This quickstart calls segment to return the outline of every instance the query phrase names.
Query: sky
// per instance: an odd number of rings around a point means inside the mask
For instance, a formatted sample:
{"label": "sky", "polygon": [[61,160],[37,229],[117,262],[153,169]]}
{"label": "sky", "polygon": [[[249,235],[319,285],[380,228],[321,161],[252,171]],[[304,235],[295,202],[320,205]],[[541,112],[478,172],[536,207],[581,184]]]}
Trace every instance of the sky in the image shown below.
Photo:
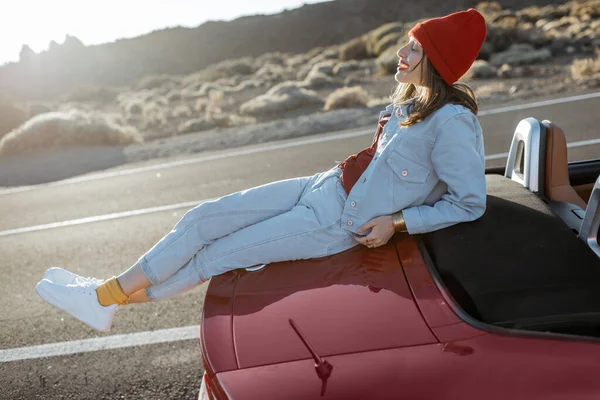
{"label": "sky", "polygon": [[100,1],[78,0],[20,0],[10,2],[11,6],[5,6],[0,18],[0,64],[12,61],[18,61],[18,56],[23,44],[28,44],[36,53],[47,49],[51,39],[62,45],[66,34],[78,37],[85,45],[90,45],[111,42],[121,38],[135,37],[162,28],[176,26],[196,27],[208,20],[216,20],[229,21],[244,15],[271,14],[300,7],[304,4],[320,3],[325,0],[104,0]]}

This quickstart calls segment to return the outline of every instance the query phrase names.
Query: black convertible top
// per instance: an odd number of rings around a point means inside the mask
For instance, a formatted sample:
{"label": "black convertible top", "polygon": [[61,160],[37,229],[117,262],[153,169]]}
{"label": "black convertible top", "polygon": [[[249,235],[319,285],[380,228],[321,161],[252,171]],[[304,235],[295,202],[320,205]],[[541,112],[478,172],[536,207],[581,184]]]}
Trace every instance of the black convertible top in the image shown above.
{"label": "black convertible top", "polygon": [[477,221],[460,224],[421,236],[423,248],[431,259],[432,273],[439,278],[462,308],[472,317],[484,322],[509,327],[517,327],[525,321],[534,321],[571,320],[577,315],[600,322],[600,260],[550,209],[538,196],[517,183],[499,175],[487,175],[487,208],[485,214]]}

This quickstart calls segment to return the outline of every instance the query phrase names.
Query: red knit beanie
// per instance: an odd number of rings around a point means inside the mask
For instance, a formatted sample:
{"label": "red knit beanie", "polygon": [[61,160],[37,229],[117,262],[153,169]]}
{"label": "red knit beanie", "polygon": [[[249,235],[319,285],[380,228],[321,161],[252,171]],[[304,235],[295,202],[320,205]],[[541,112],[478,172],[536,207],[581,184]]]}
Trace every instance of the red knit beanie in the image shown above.
{"label": "red knit beanie", "polygon": [[477,10],[471,8],[466,11],[457,12],[443,17],[430,19],[416,25],[409,33],[422,47],[428,58],[447,84],[451,85],[466,73],[475,60],[486,37],[486,24],[484,18]]}

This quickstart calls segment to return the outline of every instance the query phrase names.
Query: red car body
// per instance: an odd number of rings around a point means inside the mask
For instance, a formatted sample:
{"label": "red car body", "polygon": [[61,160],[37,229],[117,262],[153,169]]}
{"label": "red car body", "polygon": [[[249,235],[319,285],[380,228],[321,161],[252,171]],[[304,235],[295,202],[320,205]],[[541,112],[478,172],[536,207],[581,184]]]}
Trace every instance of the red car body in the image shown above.
{"label": "red car body", "polygon": [[[600,342],[571,336],[475,327],[459,316],[459,307],[434,279],[414,239],[407,235],[397,234],[388,244],[377,249],[369,249],[359,246],[340,254],[320,259],[278,263],[256,272],[236,271],[213,278],[208,290],[202,324],[201,340],[207,385],[213,398],[246,399],[306,399],[317,398],[340,399],[595,399],[600,398],[600,380],[596,379],[600,366]],[[318,376],[311,353],[290,324],[289,319],[293,320],[315,352],[334,367],[324,380]]]}

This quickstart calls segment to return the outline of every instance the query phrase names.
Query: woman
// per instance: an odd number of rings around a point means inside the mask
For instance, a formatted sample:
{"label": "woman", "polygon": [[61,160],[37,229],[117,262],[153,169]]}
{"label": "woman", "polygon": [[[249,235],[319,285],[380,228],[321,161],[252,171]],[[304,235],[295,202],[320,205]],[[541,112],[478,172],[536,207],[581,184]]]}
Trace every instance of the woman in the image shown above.
{"label": "woman", "polygon": [[235,193],[200,205],[187,212],[172,230],[125,272],[105,281],[81,277],[59,268],[50,268],[35,288],[43,299],[100,331],[109,331],[117,308],[122,305],[166,299],[189,290],[213,276],[238,268],[244,268],[281,261],[322,257],[341,252],[360,244],[370,247],[383,246],[396,232],[423,233],[479,218],[484,212],[486,199],[484,150],[481,128],[476,116],[478,109],[473,93],[467,86],[455,83],[469,68],[476,58],[486,35],[485,20],[474,8],[418,24],[409,32],[410,42],[398,50],[399,64],[395,79],[399,83],[392,97],[393,103],[381,112],[378,130],[372,145],[328,171],[309,176],[280,181]]}

